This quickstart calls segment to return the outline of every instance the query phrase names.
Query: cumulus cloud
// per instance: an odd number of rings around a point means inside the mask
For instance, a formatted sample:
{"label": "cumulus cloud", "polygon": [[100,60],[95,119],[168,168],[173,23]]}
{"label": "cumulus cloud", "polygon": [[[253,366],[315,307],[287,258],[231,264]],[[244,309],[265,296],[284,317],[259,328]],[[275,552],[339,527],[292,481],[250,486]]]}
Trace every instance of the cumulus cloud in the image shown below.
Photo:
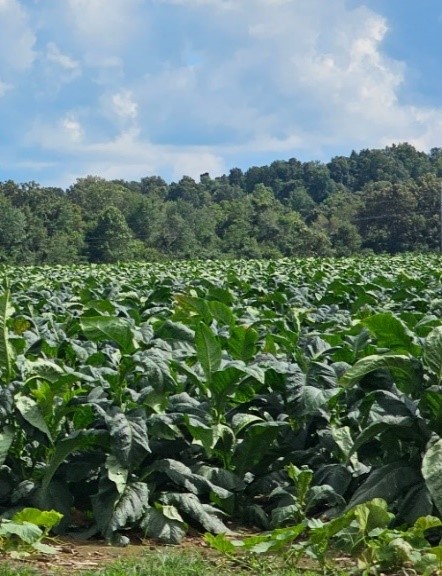
{"label": "cumulus cloud", "polygon": [[246,0],[234,3],[221,0],[161,0],[184,18],[183,46],[189,38],[198,57],[197,66],[189,66],[178,58],[155,74],[148,74],[138,88],[140,116],[153,138],[168,132],[181,131],[226,151],[229,143],[232,153],[240,147],[261,151],[307,155],[327,147],[344,146],[351,148],[377,146],[397,140],[428,141],[439,124],[440,110],[427,110],[401,103],[401,92],[407,73],[406,64],[388,57],[384,48],[384,41],[389,31],[389,23],[384,17],[362,5],[351,9],[347,0]]}
{"label": "cumulus cloud", "polygon": [[[82,175],[90,171],[109,177],[135,178],[152,172],[176,178],[185,173],[194,176],[207,171],[215,176],[244,158],[266,157],[264,161],[291,156],[328,160],[330,151],[380,146],[406,140],[424,149],[440,144],[442,133],[442,108],[413,105],[402,99],[409,72],[405,63],[388,57],[385,40],[389,33],[389,20],[362,3],[339,0],[159,0],[47,0],[37,3],[57,9],[64,28],[54,18],[44,42],[46,62],[60,75],[76,75],[81,83],[72,94],[62,93],[66,101],[57,101],[57,115],[46,109],[29,134],[41,132],[33,141],[49,152],[65,153],[81,167]],[[28,43],[28,67],[33,62],[35,36],[18,0],[0,0],[0,24],[3,6],[8,6]],[[3,73],[0,55],[0,78],[10,81]]]}

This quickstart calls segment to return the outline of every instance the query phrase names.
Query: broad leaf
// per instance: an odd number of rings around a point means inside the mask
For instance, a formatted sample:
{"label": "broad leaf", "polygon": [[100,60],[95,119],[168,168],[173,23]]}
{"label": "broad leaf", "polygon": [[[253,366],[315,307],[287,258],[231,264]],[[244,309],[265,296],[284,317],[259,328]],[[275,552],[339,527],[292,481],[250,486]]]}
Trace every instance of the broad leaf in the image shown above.
{"label": "broad leaf", "polygon": [[12,521],[7,521],[3,520],[0,524],[0,537],[3,536],[9,538],[13,536],[17,536],[26,543],[31,544],[38,541],[43,535],[43,531],[36,525],[32,523],[27,522],[23,523],[19,523]]}
{"label": "broad leaf", "polygon": [[278,436],[282,430],[288,427],[288,423],[284,422],[264,422],[253,424],[247,428],[244,439],[238,446],[233,456],[232,461],[235,467],[235,471],[240,475],[254,470],[265,457],[267,452],[274,444]]}
{"label": "broad leaf", "polygon": [[55,479],[53,479],[44,491],[40,486],[32,495],[31,502],[33,506],[39,509],[47,511],[51,511],[55,510],[60,513],[62,517],[55,530],[56,533],[64,533],[68,528],[72,521],[71,512],[73,504],[73,497],[70,491],[69,486],[66,482]]}
{"label": "broad leaf", "polygon": [[0,297],[0,368],[2,369],[4,382],[7,383],[11,380],[13,373],[13,369],[12,364],[15,354],[9,338],[8,322],[14,312],[14,308],[10,302],[10,291],[8,286]]}
{"label": "broad leaf", "polygon": [[52,510],[48,511],[44,511],[34,508],[25,508],[17,513],[12,517],[12,521],[15,522],[22,523],[26,522],[41,526],[47,529],[51,529],[59,523],[62,518],[62,514],[56,511]]}
{"label": "broad leaf", "polygon": [[16,408],[27,422],[45,434],[52,443],[52,436],[40,410],[37,403],[31,398],[18,393],[15,397]]}
{"label": "broad leaf", "polygon": [[340,379],[339,384],[345,388],[350,388],[360,381],[366,375],[377,370],[386,370],[392,373],[396,379],[396,383],[399,389],[406,393],[410,393],[420,389],[422,382],[415,363],[412,358],[404,355],[375,355],[364,357],[347,370]]}
{"label": "broad leaf", "polygon": [[425,453],[422,463],[422,474],[425,480],[426,485],[439,512],[442,516],[442,439],[440,439],[428,447]]}
{"label": "broad leaf", "polygon": [[156,472],[161,472],[167,475],[176,485],[181,487],[194,494],[208,494],[213,491],[221,498],[228,498],[232,494],[227,490],[214,484],[204,477],[193,473],[186,465],[179,461],[170,459],[157,460],[153,465],[149,467],[149,474]]}
{"label": "broad leaf", "polygon": [[111,341],[117,343],[124,353],[133,353],[137,347],[131,327],[128,321],[120,317],[102,316],[96,316],[92,317],[84,316],[80,321],[81,328],[87,338],[93,341]]}
{"label": "broad leaf", "polygon": [[128,527],[140,520],[144,515],[149,506],[148,501],[148,489],[146,484],[142,482],[133,482],[126,485],[124,492],[118,493],[115,484],[107,480],[101,480],[99,492],[91,498],[94,516],[100,531],[109,542],[115,541],[114,533],[121,529]]}
{"label": "broad leaf", "polygon": [[212,301],[208,301],[208,307],[214,319],[221,325],[227,326],[232,329],[235,324],[235,317],[230,307],[219,301],[214,300]]}
{"label": "broad leaf", "polygon": [[413,335],[404,322],[395,316],[390,312],[381,312],[363,320],[362,323],[376,338],[378,347],[387,349],[400,354],[409,353],[416,354],[420,348],[414,343]]}
{"label": "broad leaf", "polygon": [[0,466],[2,466],[8,454],[10,448],[12,444],[14,438],[14,434],[13,430],[9,427],[5,427],[0,433]]}
{"label": "broad leaf", "polygon": [[206,323],[210,323],[212,320],[211,312],[209,309],[208,303],[204,299],[193,296],[186,294],[179,294],[174,297],[177,303],[177,310],[183,310],[190,315],[197,315]]}
{"label": "broad leaf", "polygon": [[232,331],[227,343],[230,351],[234,359],[241,360],[245,362],[252,360],[256,353],[256,344],[259,338],[258,332],[252,328],[241,326],[236,326]]}
{"label": "broad leaf", "polygon": [[432,330],[424,341],[423,350],[423,363],[425,368],[431,375],[437,385],[442,385],[442,326],[439,326]]}
{"label": "broad leaf", "polygon": [[414,524],[419,518],[431,515],[433,511],[433,503],[430,492],[424,482],[422,482],[416,486],[412,486],[401,502],[400,506],[397,513],[397,518],[401,521],[406,522],[408,526]]}
{"label": "broad leaf", "polygon": [[83,430],[75,431],[65,438],[58,441],[54,452],[43,477],[42,484],[42,491],[46,490],[52,478],[59,467],[66,459],[68,455],[75,451],[87,450],[94,446],[108,444],[108,435],[106,431],[102,430]]}
{"label": "broad leaf", "polygon": [[163,502],[167,504],[171,504],[177,507],[180,511],[199,523],[206,530],[214,534],[227,533],[230,531],[219,518],[215,515],[213,507],[202,504],[195,494],[175,493],[167,493],[162,498]]}
{"label": "broad leaf", "polygon": [[121,494],[123,493],[127,485],[129,470],[122,465],[115,455],[109,454],[106,459],[106,468],[108,471],[108,477],[116,486],[118,493]]}
{"label": "broad leaf", "polygon": [[195,334],[195,342],[197,358],[200,363],[206,377],[209,382],[211,379],[212,373],[220,368],[222,353],[220,343],[210,328],[204,323],[200,322],[197,327]]}
{"label": "broad leaf", "polygon": [[172,506],[160,506],[153,508],[151,507],[147,509],[141,521],[140,527],[145,531],[145,535],[149,537],[160,541],[166,544],[180,544],[187,531],[187,525],[181,518],[178,513],[172,518],[170,512]]}
{"label": "broad leaf", "polygon": [[394,462],[380,467],[374,470],[358,489],[354,493],[347,507],[351,508],[359,504],[377,498],[381,498],[388,503],[392,502],[403,494],[405,490],[418,483],[421,479],[419,471],[415,468],[401,462]]}
{"label": "broad leaf", "polygon": [[116,456],[123,466],[128,468],[138,465],[150,451],[148,440],[147,429],[145,419],[140,416],[127,414],[121,412],[106,414],[106,422],[110,435],[112,452]]}

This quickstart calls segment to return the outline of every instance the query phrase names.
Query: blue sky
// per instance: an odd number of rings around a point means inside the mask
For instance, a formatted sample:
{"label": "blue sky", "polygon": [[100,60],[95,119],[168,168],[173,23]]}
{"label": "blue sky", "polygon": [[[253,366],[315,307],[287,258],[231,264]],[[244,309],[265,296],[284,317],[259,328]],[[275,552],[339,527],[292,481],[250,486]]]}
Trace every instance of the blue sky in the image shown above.
{"label": "blue sky", "polygon": [[207,170],[213,177],[228,172],[230,168],[266,164],[276,159],[329,160],[332,156],[407,141],[424,151],[442,146],[442,4],[435,0],[0,0],[0,180],[34,181],[65,188],[87,174],[132,180],[155,174],[174,181],[186,174],[196,178]]}

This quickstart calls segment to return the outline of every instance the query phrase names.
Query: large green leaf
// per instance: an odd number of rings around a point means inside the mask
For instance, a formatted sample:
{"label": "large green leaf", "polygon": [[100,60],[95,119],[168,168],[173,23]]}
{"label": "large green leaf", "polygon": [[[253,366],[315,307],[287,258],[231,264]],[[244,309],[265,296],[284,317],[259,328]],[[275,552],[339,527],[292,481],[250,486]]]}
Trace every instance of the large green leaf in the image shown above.
{"label": "large green leaf", "polygon": [[202,504],[199,499],[195,494],[177,493],[167,493],[162,496],[162,501],[167,504],[175,506],[180,511],[200,524],[206,530],[215,534],[228,533],[229,529],[225,525],[216,515],[216,510],[211,506]]}
{"label": "large green leaf", "polygon": [[25,508],[17,513],[12,517],[12,521],[20,523],[28,522],[36,525],[41,526],[47,529],[51,529],[59,523],[63,516],[59,512],[52,510],[48,511],[44,511],[34,508]]}
{"label": "large green leaf", "polygon": [[6,288],[4,293],[0,297],[0,367],[3,373],[2,378],[4,383],[8,383],[11,379],[13,374],[13,370],[12,363],[15,355],[13,346],[10,341],[9,335],[8,322],[15,310],[10,301],[10,292],[9,288]]}
{"label": "large green leaf", "polygon": [[169,506],[163,506],[158,503],[155,508],[151,507],[147,509],[143,517],[140,525],[145,532],[146,536],[167,544],[180,544],[187,531],[187,524],[183,521],[176,508]]}
{"label": "large green leaf", "polygon": [[115,455],[109,454],[106,459],[106,468],[108,471],[108,477],[116,486],[118,493],[122,494],[126,488],[129,474],[129,470],[122,465]]}
{"label": "large green leaf", "polygon": [[14,431],[9,427],[5,427],[0,433],[0,466],[2,466],[8,454],[10,448],[12,444],[14,437]]}
{"label": "large green leaf", "polygon": [[442,436],[442,386],[434,386],[424,391],[421,397],[421,400],[419,404],[419,408],[422,414],[427,420],[430,429],[436,432],[440,436]]}
{"label": "large green leaf", "polygon": [[114,483],[106,479],[101,479],[98,493],[91,497],[92,505],[95,519],[98,527],[101,533],[109,543],[126,543],[118,536],[117,531],[126,527],[129,527],[141,520],[149,506],[148,499],[149,494],[147,485],[142,482],[134,482],[128,483],[122,493],[118,492]]}
{"label": "large green leaf", "polygon": [[217,426],[209,426],[200,418],[186,414],[184,414],[184,421],[187,428],[193,438],[193,443],[202,445],[209,458],[212,454],[212,451],[220,436]]}
{"label": "large green leaf", "polygon": [[439,439],[428,447],[424,455],[422,463],[422,474],[425,480],[426,485],[439,512],[442,516],[442,439]]}
{"label": "large green leaf", "polygon": [[[236,400],[237,395],[236,393],[245,381],[255,381],[255,376],[252,370],[245,368],[232,365],[225,365],[222,370],[213,371],[209,390],[212,396],[212,401],[219,415],[224,415],[229,398]],[[259,378],[259,372],[255,375]],[[254,395],[252,390],[252,396]]]}
{"label": "large green leaf", "polygon": [[194,494],[203,495],[212,492],[216,493],[221,498],[228,498],[232,494],[227,490],[214,484],[204,477],[198,474],[193,473],[185,464],[177,460],[169,459],[165,459],[157,461],[149,467],[149,475],[152,475],[156,472],[161,472],[167,475],[176,485],[181,487]]}
{"label": "large green leaf", "polygon": [[0,537],[10,538],[14,536],[18,536],[22,541],[28,544],[32,544],[40,539],[43,535],[43,531],[36,525],[30,522],[20,523],[9,521],[3,520],[0,524]]}
{"label": "large green leaf", "polygon": [[83,316],[80,321],[81,328],[88,339],[98,342],[103,341],[111,341],[116,343],[121,348],[122,352],[129,354],[134,352],[137,347],[131,327],[130,323],[125,319],[119,317],[105,316]]}
{"label": "large green leaf", "polygon": [[236,474],[240,475],[253,471],[265,457],[268,450],[274,445],[279,434],[290,425],[286,422],[271,422],[261,422],[251,425],[246,429],[244,438],[235,451],[232,459],[232,463],[235,467]]}
{"label": "large green leaf", "polygon": [[416,424],[416,420],[408,417],[398,417],[396,422],[373,422],[366,427],[357,437],[348,455],[349,459],[368,442],[377,436],[383,434],[388,434],[392,436],[398,433],[402,433],[402,437],[408,433],[410,438],[413,438],[416,432],[415,428]]}
{"label": "large green leaf", "polygon": [[62,517],[59,523],[55,529],[55,533],[65,533],[72,521],[72,517],[71,512],[74,500],[68,485],[65,481],[61,481],[57,479],[53,479],[47,487],[43,490],[41,486],[33,493],[31,501],[33,506],[39,509],[46,511],[54,510],[60,513]]}
{"label": "large green leaf", "polygon": [[299,416],[306,416],[320,413],[323,417],[328,418],[328,408],[327,403],[333,395],[337,393],[337,390],[325,390],[314,386],[302,385],[295,395],[296,406],[294,408],[295,414]]}
{"label": "large green leaf", "polygon": [[87,450],[98,445],[108,444],[108,433],[104,430],[92,430],[81,430],[75,431],[66,437],[58,441],[56,445],[55,450],[49,462],[42,480],[42,491],[46,490],[59,466],[65,461],[68,455],[75,451]]}
{"label": "large green leaf", "polygon": [[164,340],[172,345],[176,342],[183,343],[181,342],[193,343],[195,338],[195,333],[190,327],[180,322],[174,322],[170,320],[161,323],[156,329],[155,334],[156,338]]}
{"label": "large green leaf", "polygon": [[211,379],[212,373],[220,368],[222,356],[221,346],[218,340],[210,328],[204,323],[200,322],[196,328],[195,337],[195,342],[197,358],[200,363],[206,377],[209,382]]}
{"label": "large green leaf", "polygon": [[113,531],[119,530],[140,520],[148,507],[148,488],[146,484],[142,482],[133,482],[127,485],[123,493],[119,495],[118,501],[116,503],[111,521],[108,528]]}
{"label": "large green leaf", "polygon": [[221,325],[227,326],[231,329],[235,326],[235,317],[230,307],[223,303],[215,300],[211,300],[213,301],[208,301],[208,306],[211,313],[214,319]]}
{"label": "large green leaf", "polygon": [[373,355],[362,358],[346,371],[339,381],[340,385],[346,388],[350,388],[360,381],[363,377],[372,372],[379,370],[388,370],[394,377],[397,385],[400,390],[406,393],[416,392],[422,388],[422,380],[414,360],[408,356],[387,354],[383,355]]}
{"label": "large green leaf", "polygon": [[421,481],[420,471],[416,468],[402,462],[394,462],[380,467],[374,470],[363,483],[354,493],[347,508],[351,508],[357,505],[376,498],[380,498],[390,503],[402,495],[408,489]]}
{"label": "large green leaf", "polygon": [[15,397],[16,408],[24,419],[35,428],[36,428],[42,432],[52,441],[52,437],[48,427],[38,406],[37,402],[31,398],[18,393]]}
{"label": "large green leaf", "polygon": [[428,334],[424,342],[423,349],[423,363],[425,368],[429,373],[437,385],[442,385],[442,326],[438,326]]}
{"label": "large green leaf", "polygon": [[397,514],[398,519],[407,523],[407,525],[412,525],[420,518],[431,515],[433,511],[433,502],[429,491],[424,481],[410,488],[410,489],[401,502]]}
{"label": "large green leaf", "polygon": [[231,331],[231,335],[227,342],[228,347],[234,359],[241,360],[245,362],[252,360],[256,353],[256,344],[259,338],[259,333],[251,327],[237,326]]}
{"label": "large green leaf", "polygon": [[175,298],[177,305],[177,310],[184,310],[187,314],[192,315],[196,315],[202,319],[206,323],[210,323],[212,319],[211,312],[208,305],[207,301],[202,298],[200,298],[186,294],[177,294]]}
{"label": "large green leaf", "polygon": [[413,335],[404,322],[390,312],[380,312],[363,320],[362,323],[376,338],[378,347],[387,349],[399,354],[410,353],[414,355],[418,353],[420,347],[414,341]]}
{"label": "large green leaf", "polygon": [[143,417],[136,415],[125,414],[122,412],[111,412],[106,418],[106,422],[110,435],[112,452],[118,459],[122,465],[128,468],[138,465],[146,455],[150,453],[146,423]]}

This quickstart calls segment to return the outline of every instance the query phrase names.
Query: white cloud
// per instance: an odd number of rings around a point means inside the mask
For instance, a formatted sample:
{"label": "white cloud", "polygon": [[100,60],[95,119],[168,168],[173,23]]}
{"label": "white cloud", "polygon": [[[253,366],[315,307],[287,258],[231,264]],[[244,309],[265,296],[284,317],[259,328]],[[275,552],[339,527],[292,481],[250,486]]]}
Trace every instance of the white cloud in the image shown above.
{"label": "white cloud", "polygon": [[[64,0],[45,0],[65,15],[65,28],[55,36],[56,20],[52,25],[53,34],[45,38],[46,57],[52,76],[77,75],[83,84],[68,103],[59,102],[58,119],[50,121],[44,111],[27,138],[50,153],[54,151],[73,159],[83,175],[89,172],[113,178],[135,178],[151,173],[197,176],[206,170],[215,176],[236,163],[238,157],[295,157],[328,159],[329,149],[351,150],[408,141],[423,149],[440,144],[442,137],[442,107],[426,108],[401,101],[408,74],[406,64],[388,57],[385,46],[390,24],[384,17],[362,5],[351,9],[349,0],[173,0]],[[0,0],[0,4],[17,5],[18,1]],[[81,102],[77,103],[74,96],[81,93]]]}
{"label": "white cloud", "polygon": [[14,87],[11,84],[3,82],[0,81],[0,97],[4,96],[6,93],[8,91]]}
{"label": "white cloud", "polygon": [[23,71],[29,68],[33,64],[36,54],[34,48],[36,40],[35,34],[30,25],[27,13],[18,0],[0,0],[0,26],[1,30],[0,39],[0,71]]}
{"label": "white cloud", "polygon": [[103,60],[115,59],[114,51],[118,51],[123,46],[131,40],[133,33],[137,28],[139,23],[136,13],[136,9],[143,0],[67,0],[68,19],[72,24],[74,32],[79,38],[80,45],[84,45],[87,61],[92,64],[102,65]]}
{"label": "white cloud", "polygon": [[58,66],[67,71],[73,72],[79,70],[80,66],[79,62],[74,59],[68,55],[63,53],[54,42],[49,42],[46,47],[46,57],[48,61]]}
{"label": "white cloud", "polygon": [[123,119],[136,119],[138,111],[138,107],[137,103],[133,100],[133,94],[128,90],[124,90],[117,93],[112,96],[111,100],[114,112],[118,116]]}
{"label": "white cloud", "polygon": [[34,121],[31,128],[29,129],[24,138],[24,144],[28,147],[38,146],[41,150],[66,154],[75,154],[76,150],[80,149],[85,132],[83,126],[73,113],[69,113],[51,122],[39,118]]}
{"label": "white cloud", "polygon": [[36,123],[27,136],[27,145],[33,145],[37,140],[47,152],[64,150],[70,154],[70,164],[78,167],[78,173],[69,172],[60,177],[59,185],[67,186],[80,176],[91,174],[111,179],[123,178],[132,179],[140,179],[146,175],[167,173],[178,180],[184,174],[197,178],[200,174],[208,171],[214,176],[223,174],[227,169],[222,157],[206,146],[191,146],[183,149],[179,146],[167,145],[156,145],[148,141],[140,140],[137,128],[130,128],[121,132],[117,137],[107,140],[93,140],[85,141],[85,129],[73,115],[61,119],[55,124]]}
{"label": "white cloud", "polygon": [[83,130],[82,126],[79,121],[72,116],[67,116],[60,121],[61,127],[71,143],[77,143],[81,142],[83,134]]}
{"label": "white cloud", "polygon": [[178,130],[199,127],[202,141],[207,134],[208,142],[215,131],[225,134],[223,142],[214,150],[224,150],[224,154],[240,149],[304,155],[329,147],[351,148],[377,146],[396,141],[431,142],[434,146],[442,135],[440,128],[442,109],[426,109],[401,103],[401,92],[407,73],[406,65],[387,56],[383,45],[390,26],[385,18],[364,6],[350,9],[347,0],[248,0],[233,3],[220,0],[162,0],[168,4],[181,6],[195,25],[192,31],[192,46],[201,57],[197,67],[168,66],[155,75],[149,75],[137,94],[140,107],[140,118],[153,134],[160,134],[164,128],[175,123]]}
{"label": "white cloud", "polygon": [[215,153],[208,147],[190,146],[183,150],[180,146],[166,145],[156,145],[147,141],[140,140],[136,130],[127,130],[111,141],[93,142],[80,151],[84,158],[91,157],[95,160],[85,163],[86,173],[104,175],[109,178],[139,178],[151,174],[163,174],[167,172],[177,179],[184,174],[196,178],[202,173],[208,171],[215,175],[220,175],[225,171],[226,167],[221,156]]}

